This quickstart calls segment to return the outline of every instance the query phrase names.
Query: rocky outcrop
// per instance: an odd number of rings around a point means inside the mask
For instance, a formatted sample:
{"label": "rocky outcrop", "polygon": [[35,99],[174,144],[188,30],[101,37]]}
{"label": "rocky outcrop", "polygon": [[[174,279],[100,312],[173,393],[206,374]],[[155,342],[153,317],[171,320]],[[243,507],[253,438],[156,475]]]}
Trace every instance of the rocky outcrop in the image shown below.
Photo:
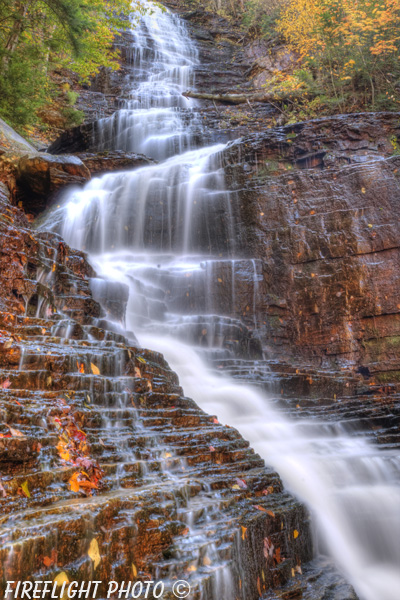
{"label": "rocky outcrop", "polygon": [[100,175],[111,172],[118,172],[155,164],[155,161],[141,154],[127,153],[120,151],[109,151],[111,152],[89,153],[77,153],[76,155],[83,163],[87,168],[92,176],[96,175]]}
{"label": "rocky outcrop", "polygon": [[44,210],[54,197],[56,193],[67,185],[82,185],[91,178],[90,171],[78,157],[70,155],[64,155],[55,157],[44,153],[39,153],[33,156],[23,156],[18,162],[17,183],[25,211],[36,216]]}
{"label": "rocky outcrop", "polygon": [[318,365],[354,365],[379,381],[400,380],[400,362],[398,349],[400,308],[397,298],[399,290],[399,236],[400,160],[396,148],[400,133],[399,114],[364,114],[328,118],[266,131],[264,134],[250,136],[231,145],[225,152],[226,170],[232,188],[237,191],[238,219],[245,234],[242,252],[261,258],[263,275],[259,321],[264,324],[264,343],[275,354],[313,359]]}
{"label": "rocky outcrop", "polygon": [[[2,518],[0,526],[0,590],[4,593],[6,580],[40,580],[109,581],[165,579],[167,590],[182,573],[192,586],[194,598],[213,587],[219,598],[225,593],[244,600],[256,599],[265,591],[290,579],[311,556],[312,547],[306,510],[283,490],[279,476],[266,466],[237,431],[221,424],[184,396],[178,381],[160,354],[139,348],[123,336],[99,327],[102,310],[93,297],[88,281],[95,276],[83,253],[71,250],[57,235],[33,231],[21,210],[11,205],[4,186],[0,190],[0,268],[3,275],[0,296],[0,487]],[[111,315],[123,318],[120,301],[125,291],[117,289],[118,306],[112,289],[96,291]],[[97,597],[106,594],[104,582]]]}
{"label": "rocky outcrop", "polygon": [[36,153],[37,150],[27,141],[21,136],[11,127],[4,121],[0,118],[0,156],[6,153],[25,153],[29,154]]}

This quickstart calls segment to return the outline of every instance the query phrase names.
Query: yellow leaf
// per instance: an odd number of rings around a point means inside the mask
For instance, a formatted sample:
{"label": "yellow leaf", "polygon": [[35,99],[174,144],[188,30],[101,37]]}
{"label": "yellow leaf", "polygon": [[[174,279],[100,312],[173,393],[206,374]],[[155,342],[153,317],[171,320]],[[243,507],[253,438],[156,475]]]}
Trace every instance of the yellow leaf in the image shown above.
{"label": "yellow leaf", "polygon": [[98,367],[92,363],[91,364],[91,369],[93,374],[96,375],[100,375],[100,371]]}
{"label": "yellow leaf", "polygon": [[363,187],[362,186],[361,191],[364,195],[366,193],[366,189]]}
{"label": "yellow leaf", "polygon": [[132,569],[133,577],[136,578],[137,578],[137,569],[135,565],[135,564],[132,563]]}
{"label": "yellow leaf", "polygon": [[146,360],[144,359],[140,356],[137,357],[138,361],[140,361],[142,363],[146,364]]}
{"label": "yellow leaf", "polygon": [[30,498],[31,496],[28,485],[28,481],[26,480],[21,486],[22,491],[25,497]]}
{"label": "yellow leaf", "polygon": [[242,526],[241,527],[241,533],[242,531],[241,536],[243,541],[244,540],[246,535],[247,529],[246,527]]}
{"label": "yellow leaf", "polygon": [[94,564],[94,568],[96,569],[99,565],[101,561],[101,558],[99,550],[98,542],[97,542],[96,538],[93,538],[90,544],[88,552],[89,557],[91,558]]}
{"label": "yellow leaf", "polygon": [[293,535],[294,539],[295,539],[299,536],[299,532],[296,530],[294,530]]}
{"label": "yellow leaf", "polygon": [[53,581],[57,586],[57,587],[61,587],[65,582],[65,584],[69,583],[69,579],[66,573],[64,572],[60,572]]}
{"label": "yellow leaf", "polygon": [[236,485],[233,485],[231,489],[234,490],[239,490],[241,489],[239,485],[235,484]]}
{"label": "yellow leaf", "polygon": [[197,567],[195,565],[191,565],[188,569],[188,572],[195,572],[197,571]]}

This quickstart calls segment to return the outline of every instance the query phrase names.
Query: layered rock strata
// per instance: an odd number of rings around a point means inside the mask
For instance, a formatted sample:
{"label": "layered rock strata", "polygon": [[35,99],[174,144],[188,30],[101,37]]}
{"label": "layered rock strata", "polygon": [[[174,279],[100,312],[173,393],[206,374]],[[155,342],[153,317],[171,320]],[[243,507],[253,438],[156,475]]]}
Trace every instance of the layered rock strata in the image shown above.
{"label": "layered rock strata", "polygon": [[[1,245],[0,336],[0,459],[2,516],[0,520],[0,589],[4,591],[6,581],[66,578],[70,581],[97,580],[164,579],[168,588],[177,577],[189,579],[195,598],[202,592],[209,599],[221,593],[244,599],[258,598],[263,592],[297,574],[312,554],[307,511],[282,489],[281,481],[249,447],[236,430],[224,426],[185,397],[178,381],[160,354],[136,347],[123,336],[100,328],[101,307],[92,298],[88,279],[94,274],[83,253],[71,250],[57,235],[34,232],[21,211],[11,205],[2,187],[0,210]],[[217,588],[221,577],[230,588]],[[99,593],[105,595],[105,582]]]}

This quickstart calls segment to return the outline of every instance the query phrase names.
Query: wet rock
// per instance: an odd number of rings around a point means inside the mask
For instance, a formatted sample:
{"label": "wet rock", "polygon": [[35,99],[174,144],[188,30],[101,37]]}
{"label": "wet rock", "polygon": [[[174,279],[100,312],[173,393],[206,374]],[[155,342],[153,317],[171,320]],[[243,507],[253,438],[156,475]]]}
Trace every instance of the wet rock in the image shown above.
{"label": "wet rock", "polygon": [[26,314],[35,317],[60,317],[62,313],[71,314],[78,320],[83,320],[100,315],[100,306],[93,300],[89,286],[89,277],[93,277],[94,271],[87,262],[84,253],[71,250],[58,235],[46,232],[38,233],[33,230],[21,209],[11,205],[9,197],[0,186],[0,270],[2,274],[2,284],[0,290],[0,310],[9,311],[17,315]]}
{"label": "wet rock", "polygon": [[103,307],[110,318],[119,322],[120,323],[124,323],[125,319],[126,308],[129,296],[129,287],[125,284],[114,281],[110,281],[97,278],[92,278],[90,284],[91,289],[94,299]]}
{"label": "wet rock", "polygon": [[17,182],[20,188],[23,196],[22,202],[26,211],[34,215],[37,215],[44,210],[53,197],[56,192],[68,185],[83,185],[86,181],[90,179],[90,173],[88,169],[80,159],[74,156],[63,155],[55,157],[44,153],[40,153],[32,157],[26,156],[21,158],[18,163],[18,177]]}
{"label": "wet rock", "polygon": [[36,148],[32,145],[0,118],[0,156],[6,153],[13,153],[22,154],[20,153],[34,154],[37,152]]}
{"label": "wet rock", "polygon": [[144,155],[132,153],[127,153],[120,151],[109,151],[111,152],[91,153],[77,153],[75,156],[80,159],[87,168],[92,176],[99,175],[111,172],[115,172],[134,169],[140,167],[156,163],[154,161]]}
{"label": "wet rock", "polygon": [[93,149],[93,140],[95,133],[95,122],[90,122],[70,129],[61,134],[47,149],[48,153],[56,155],[68,153],[68,154],[80,152],[86,152]]}
{"label": "wet rock", "polygon": [[277,128],[232,144],[225,152],[227,174],[232,188],[236,189],[243,231],[248,231],[241,250],[262,260],[263,281],[260,285],[260,294],[265,302],[259,313],[259,322],[264,324],[264,342],[270,350],[284,356],[292,355],[306,357],[321,365],[346,365],[348,360],[352,364],[364,367],[382,380],[396,380],[400,368],[397,340],[399,333],[399,307],[397,299],[400,283],[398,276],[400,261],[398,215],[400,192],[399,168],[400,159],[394,152],[393,140],[400,136],[399,114],[369,114],[342,116]]}
{"label": "wet rock", "polygon": [[[80,582],[93,579],[93,562],[87,551],[95,538],[102,559],[95,576],[99,580],[130,581],[133,563],[138,579],[165,579],[168,591],[176,577],[184,573],[193,587],[195,597],[215,585],[216,577],[225,578],[229,570],[234,597],[257,600],[260,589],[285,584],[294,566],[311,558],[312,546],[306,509],[284,491],[278,475],[264,464],[235,429],[221,425],[215,417],[206,414],[184,395],[176,376],[160,354],[131,345],[123,335],[99,328],[100,307],[93,297],[88,281],[95,276],[83,253],[71,250],[57,234],[33,231],[20,209],[12,206],[4,187],[0,187],[0,269],[3,277],[0,292],[0,432],[10,437],[0,437],[2,523],[0,527],[0,591],[7,580],[54,579],[61,570]],[[113,317],[123,319],[126,289],[118,282],[99,291],[98,297]],[[285,559],[276,554],[267,562],[263,551],[265,538],[273,538],[275,547],[281,549]],[[68,453],[76,452],[76,443],[67,447],[66,430],[84,445],[78,461]],[[94,483],[80,471],[93,469],[94,464],[103,475]],[[75,476],[94,486],[88,490],[73,483]],[[195,534],[191,533],[187,523],[195,523]],[[296,540],[292,534],[294,528],[301,533]],[[197,532],[205,531],[200,544]],[[104,584],[99,594],[107,593]]]}

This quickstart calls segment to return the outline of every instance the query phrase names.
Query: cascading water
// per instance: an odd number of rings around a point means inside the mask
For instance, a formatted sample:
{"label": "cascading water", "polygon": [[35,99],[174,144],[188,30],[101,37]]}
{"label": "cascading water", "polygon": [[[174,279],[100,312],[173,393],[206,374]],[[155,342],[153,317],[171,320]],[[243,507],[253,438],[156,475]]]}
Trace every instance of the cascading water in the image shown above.
{"label": "cascading water", "polygon": [[[186,393],[208,412],[217,414],[221,420],[238,428],[264,458],[278,470],[290,490],[307,502],[313,512],[323,550],[331,555],[353,585],[361,600],[397,600],[400,583],[400,518],[399,457],[392,451],[380,451],[360,438],[347,436],[343,426],[285,419],[270,404],[267,397],[254,388],[244,386],[211,372],[199,354],[214,358],[230,358],[245,353],[249,359],[257,346],[238,316],[243,313],[236,287],[238,279],[248,280],[247,316],[254,326],[260,274],[257,261],[235,258],[235,242],[241,234],[235,219],[233,196],[226,191],[220,157],[221,146],[199,148],[199,123],[189,101],[181,95],[192,79],[192,67],[196,64],[197,54],[182,20],[155,7],[133,32],[134,40],[132,55],[135,76],[130,100],[114,116],[101,122],[97,134],[99,147],[143,152],[162,162],[157,165],[94,179],[81,191],[71,191],[62,206],[48,218],[46,225],[58,230],[71,245],[88,251],[98,273],[105,278],[128,284],[130,291],[126,325],[137,333],[142,344],[161,351],[179,375]],[[95,295],[104,283],[99,278],[93,287]]]}

